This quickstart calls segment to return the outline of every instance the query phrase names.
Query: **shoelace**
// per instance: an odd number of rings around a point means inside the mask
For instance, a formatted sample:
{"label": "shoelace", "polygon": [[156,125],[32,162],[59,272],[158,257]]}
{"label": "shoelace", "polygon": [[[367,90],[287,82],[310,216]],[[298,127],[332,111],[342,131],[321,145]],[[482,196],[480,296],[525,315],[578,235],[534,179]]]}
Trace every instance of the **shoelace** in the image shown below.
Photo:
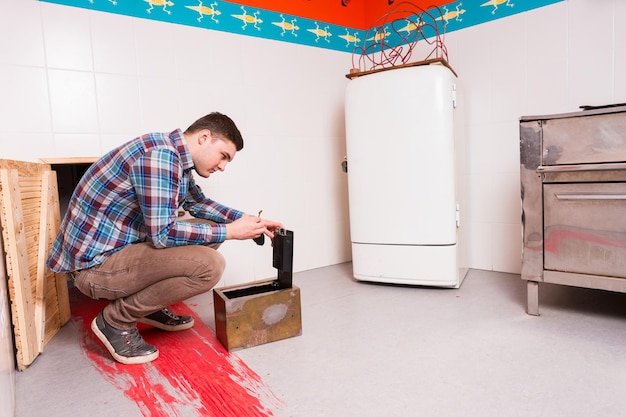
{"label": "shoelace", "polygon": [[179,320],[180,316],[177,315],[171,312],[170,312],[168,308],[163,308],[162,311],[165,315],[169,316],[170,318],[175,320]]}
{"label": "shoelace", "polygon": [[133,329],[122,332],[122,336],[124,337],[124,341],[127,347],[131,350],[135,350],[141,348],[145,345],[145,342],[141,336],[137,329]]}

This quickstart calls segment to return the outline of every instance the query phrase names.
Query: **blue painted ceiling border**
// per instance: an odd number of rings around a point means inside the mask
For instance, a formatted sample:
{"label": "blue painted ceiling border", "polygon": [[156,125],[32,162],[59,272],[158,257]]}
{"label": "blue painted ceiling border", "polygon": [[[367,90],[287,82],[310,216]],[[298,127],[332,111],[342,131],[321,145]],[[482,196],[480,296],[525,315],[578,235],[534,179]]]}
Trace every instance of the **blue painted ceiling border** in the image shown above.
{"label": "blue painted ceiling border", "polygon": [[[355,47],[364,46],[366,36],[371,36],[371,31],[355,29],[267,10],[254,8],[238,4],[216,0],[206,4],[199,0],[39,0],[47,2],[172,23],[251,36],[352,53]],[[449,3],[440,7],[442,18],[438,19],[439,31],[451,32],[566,0],[462,0]],[[388,44],[394,44],[394,39],[388,39]]]}

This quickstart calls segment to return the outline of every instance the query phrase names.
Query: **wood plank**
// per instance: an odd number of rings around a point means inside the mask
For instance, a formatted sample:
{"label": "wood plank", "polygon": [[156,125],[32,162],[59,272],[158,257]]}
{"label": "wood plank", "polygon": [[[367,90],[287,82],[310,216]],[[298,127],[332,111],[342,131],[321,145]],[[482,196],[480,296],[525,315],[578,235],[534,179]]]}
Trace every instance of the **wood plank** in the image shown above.
{"label": "wood plank", "polygon": [[24,225],[22,220],[21,203],[19,196],[18,174],[16,169],[0,169],[0,176],[2,207],[2,220],[5,243],[5,248],[7,259],[7,271],[9,280],[12,284],[11,304],[13,316],[14,334],[16,341],[18,369],[23,370],[35,359],[39,352],[37,345],[36,329],[32,320],[34,314],[33,305],[30,301],[32,293],[30,275],[28,271],[26,253],[26,244],[24,234]]}
{"label": "wood plank", "polygon": [[0,169],[13,169],[17,170],[21,177],[32,177],[39,178],[43,172],[51,169],[49,165],[45,164],[20,161],[4,159],[0,159]]}
{"label": "wood plank", "polygon": [[60,210],[56,174],[49,165],[36,163],[0,159],[0,172],[6,171],[0,178],[0,223],[6,257],[5,269],[7,273],[9,294],[11,299],[11,313],[14,329],[17,362],[19,371],[27,368],[58,331],[70,318],[70,309],[67,282],[65,274],[56,274],[44,265],[60,226]]}
{"label": "wood plank", "polygon": [[[51,177],[48,181],[49,193],[48,204],[50,208],[48,211],[48,244],[46,258],[51,250],[55,239],[60,227],[61,222],[60,207],[57,176],[55,171],[50,170],[46,173]],[[67,278],[66,274],[58,274],[48,270],[50,280],[54,281],[57,290],[55,299],[58,312],[59,328],[64,325],[70,320],[71,316]]]}
{"label": "wood plank", "polygon": [[40,158],[40,162],[41,161],[46,164],[89,164],[93,163],[98,160],[99,157],[93,156],[95,157],[73,157],[51,158]]}
{"label": "wood plank", "polygon": [[[45,263],[47,258],[48,248],[49,218],[48,212],[49,208],[47,204],[43,204],[40,211],[38,241],[37,252],[34,258],[36,261],[36,271],[35,275],[36,279],[35,291],[34,320],[36,329],[37,343],[39,349],[39,353],[43,352],[45,331],[46,271]],[[43,173],[41,180],[40,194],[42,201],[48,201],[50,189],[49,186],[50,177],[47,173]]]}
{"label": "wood plank", "polygon": [[354,68],[350,70],[349,74],[345,74],[347,78],[352,79],[362,76],[380,72],[403,68],[426,65],[442,65],[446,67],[456,76],[457,76],[456,72],[452,68],[447,61],[443,58],[432,58],[434,59],[429,59],[395,66],[380,68],[369,70],[362,71],[358,68]]}

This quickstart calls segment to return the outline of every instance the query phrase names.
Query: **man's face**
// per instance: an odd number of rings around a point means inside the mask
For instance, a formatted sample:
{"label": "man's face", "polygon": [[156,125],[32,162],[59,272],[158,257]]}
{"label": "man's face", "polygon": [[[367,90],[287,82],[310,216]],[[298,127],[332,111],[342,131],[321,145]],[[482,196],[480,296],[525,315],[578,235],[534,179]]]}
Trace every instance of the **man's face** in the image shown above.
{"label": "man's face", "polygon": [[236,152],[236,146],[232,141],[213,136],[207,129],[206,137],[201,141],[199,151],[194,160],[195,170],[202,177],[206,178],[216,171],[224,171],[227,164],[233,160]]}

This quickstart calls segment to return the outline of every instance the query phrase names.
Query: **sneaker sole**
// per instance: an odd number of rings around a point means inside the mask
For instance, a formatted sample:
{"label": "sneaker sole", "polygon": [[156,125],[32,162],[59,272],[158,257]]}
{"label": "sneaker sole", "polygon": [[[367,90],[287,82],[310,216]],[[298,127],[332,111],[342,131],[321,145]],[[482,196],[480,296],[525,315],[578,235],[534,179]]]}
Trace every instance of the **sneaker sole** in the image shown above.
{"label": "sneaker sole", "polygon": [[144,317],[137,320],[137,322],[149,325],[162,330],[169,331],[179,331],[189,329],[194,326],[194,320],[184,324],[176,325],[167,325],[157,321],[149,319]]}
{"label": "sneaker sole", "polygon": [[141,356],[132,357],[128,357],[122,356],[116,353],[114,347],[110,343],[106,337],[101,331],[98,327],[96,321],[97,317],[93,319],[91,324],[91,328],[94,333],[98,338],[104,345],[115,360],[123,364],[141,364],[150,362],[158,358],[159,354],[158,350],[152,354]]}

